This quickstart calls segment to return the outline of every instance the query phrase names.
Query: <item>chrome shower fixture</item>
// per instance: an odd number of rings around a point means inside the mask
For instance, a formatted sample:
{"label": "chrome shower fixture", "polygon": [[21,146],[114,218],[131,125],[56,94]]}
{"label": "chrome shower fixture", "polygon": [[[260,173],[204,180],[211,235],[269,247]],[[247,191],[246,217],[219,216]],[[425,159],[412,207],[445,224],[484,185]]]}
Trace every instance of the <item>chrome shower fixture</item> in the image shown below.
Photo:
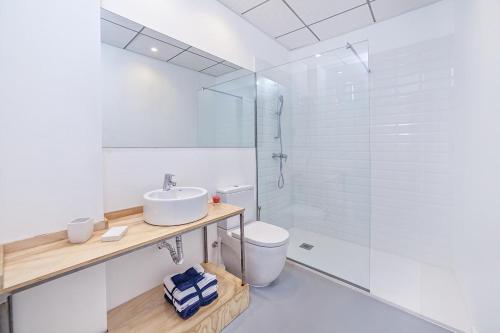
{"label": "chrome shower fixture", "polygon": [[280,149],[280,153],[272,153],[272,158],[280,158],[280,174],[278,178],[278,189],[283,189],[285,181],[283,171],[283,160],[287,161],[288,155],[283,153],[282,132],[282,122],[281,118],[283,110],[284,100],[283,95],[279,95],[278,100],[278,105],[276,114],[277,116],[277,132],[274,138],[279,139]]}

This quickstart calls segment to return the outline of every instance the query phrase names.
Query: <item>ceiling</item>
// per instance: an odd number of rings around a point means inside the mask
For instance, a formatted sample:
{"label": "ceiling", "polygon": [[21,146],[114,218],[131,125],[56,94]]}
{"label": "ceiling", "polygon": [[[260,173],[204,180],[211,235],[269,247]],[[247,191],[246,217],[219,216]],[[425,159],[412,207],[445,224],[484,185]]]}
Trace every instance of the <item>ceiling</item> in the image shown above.
{"label": "ceiling", "polygon": [[217,0],[284,46],[291,50],[344,34],[369,25],[404,13],[438,1],[440,0],[264,0]]}
{"label": "ceiling", "polygon": [[241,67],[170,37],[148,28],[104,9],[101,9],[101,42],[163,61],[213,76],[220,76],[241,69]]}

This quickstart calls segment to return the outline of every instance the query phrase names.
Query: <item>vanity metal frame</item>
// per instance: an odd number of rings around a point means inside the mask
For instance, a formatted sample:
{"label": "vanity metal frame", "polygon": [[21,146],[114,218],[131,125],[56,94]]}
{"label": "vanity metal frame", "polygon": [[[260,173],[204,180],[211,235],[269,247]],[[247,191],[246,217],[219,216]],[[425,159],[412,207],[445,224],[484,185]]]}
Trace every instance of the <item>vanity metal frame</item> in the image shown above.
{"label": "vanity metal frame", "polygon": [[13,331],[12,305],[12,294],[5,294],[0,296],[0,333],[12,333]]}
{"label": "vanity metal frame", "polygon": [[[241,285],[244,286],[246,283],[246,265],[245,258],[244,223],[244,213],[239,214],[240,234],[241,232],[240,239],[240,253],[241,275],[241,281],[242,281]],[[210,225],[219,221],[214,222],[207,225],[203,226],[203,231],[204,253],[204,263],[208,263],[208,231],[207,227]]]}
{"label": "vanity metal frame", "polygon": [[[0,333],[14,333],[12,305],[12,296],[16,293],[45,283],[79,271],[102,263],[122,256],[139,250],[146,247],[151,246],[159,242],[154,242],[116,255],[72,270],[68,271],[47,279],[16,290],[8,293],[0,294]],[[243,287],[246,283],[246,265],[245,254],[244,211],[239,214],[239,221],[241,234],[240,237],[240,253],[241,275],[241,284]],[[204,262],[208,264],[208,226],[212,225],[219,222],[225,218],[216,219],[205,225],[196,229],[203,228],[203,240]],[[170,235],[169,237],[161,240],[162,241],[177,236],[175,235]],[[182,232],[177,235],[185,234]]]}

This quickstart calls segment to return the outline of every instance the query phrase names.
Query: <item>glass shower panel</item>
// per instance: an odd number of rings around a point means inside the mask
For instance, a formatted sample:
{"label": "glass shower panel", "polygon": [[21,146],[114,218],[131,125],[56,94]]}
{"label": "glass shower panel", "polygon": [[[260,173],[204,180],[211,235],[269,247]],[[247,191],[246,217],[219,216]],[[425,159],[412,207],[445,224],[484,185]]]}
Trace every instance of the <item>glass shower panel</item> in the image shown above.
{"label": "glass shower panel", "polygon": [[286,228],[291,236],[287,258],[366,290],[370,288],[370,168],[368,41],[342,48],[266,70],[257,73],[257,150],[258,172],[258,203],[261,220]]}
{"label": "glass shower panel", "polygon": [[251,74],[203,88],[198,93],[198,128],[197,135],[198,147],[230,147],[251,148],[255,146],[255,75]]}

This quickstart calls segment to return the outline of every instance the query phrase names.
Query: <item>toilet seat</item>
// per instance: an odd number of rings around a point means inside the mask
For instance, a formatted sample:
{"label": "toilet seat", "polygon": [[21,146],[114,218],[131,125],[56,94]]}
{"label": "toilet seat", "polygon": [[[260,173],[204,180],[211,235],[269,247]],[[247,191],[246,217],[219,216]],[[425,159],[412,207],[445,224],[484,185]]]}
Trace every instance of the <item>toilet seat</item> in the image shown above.
{"label": "toilet seat", "polygon": [[[280,227],[267,223],[260,221],[256,221],[245,224],[245,241],[256,246],[272,248],[281,246],[287,243],[289,239],[289,235],[288,231]],[[237,228],[230,231],[231,236],[239,240],[241,235],[240,234],[240,230],[241,229]]]}

